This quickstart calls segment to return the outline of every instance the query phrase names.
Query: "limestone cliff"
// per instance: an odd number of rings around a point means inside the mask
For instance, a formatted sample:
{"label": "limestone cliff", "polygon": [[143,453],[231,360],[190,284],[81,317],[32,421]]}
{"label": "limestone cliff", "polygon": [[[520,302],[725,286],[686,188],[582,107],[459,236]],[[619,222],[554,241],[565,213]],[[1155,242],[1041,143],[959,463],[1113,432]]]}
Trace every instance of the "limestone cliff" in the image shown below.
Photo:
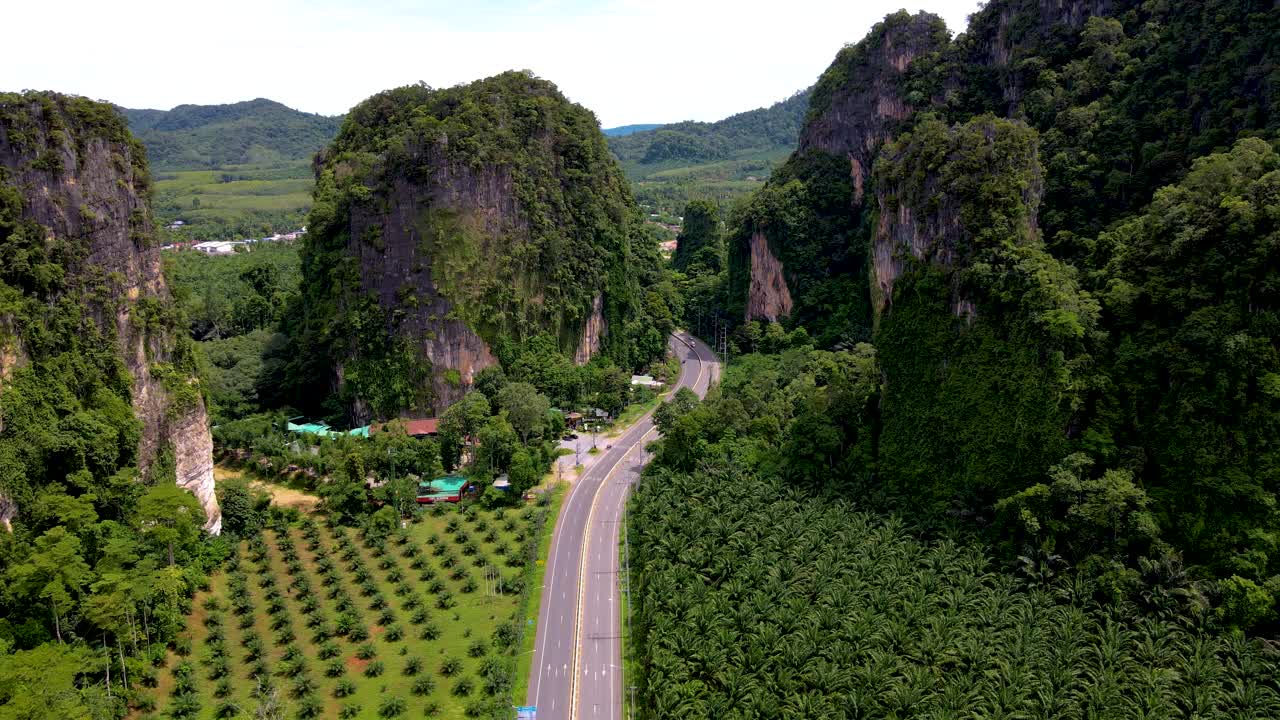
{"label": "limestone cliff", "polygon": [[[1043,188],[1036,133],[1020,123],[1003,121],[987,116],[953,129],[934,119],[925,119],[900,142],[891,145],[877,163],[876,201],[879,214],[872,239],[871,292],[877,321],[892,303],[895,282],[909,266],[914,270],[933,265],[945,271],[965,267],[991,249],[984,246],[995,238],[1005,247],[1040,245],[1037,214]],[[951,291],[951,313],[972,322],[977,308],[959,284],[958,275]],[[1010,189],[1005,195],[978,189],[983,183]]]}
{"label": "limestone cliff", "polygon": [[[132,462],[145,478],[158,468],[173,469],[178,483],[201,499],[210,532],[218,533],[222,519],[214,492],[210,435],[205,406],[163,276],[150,207],[150,184],[144,152],[109,105],[47,93],[0,96],[0,266],[0,292],[10,303],[0,302],[0,382],[17,383],[22,372],[29,371],[27,382],[50,387],[64,381],[39,376],[64,363],[83,361],[107,374],[97,390],[83,376],[68,392],[89,394],[78,401],[89,411],[112,406],[100,393],[118,393],[127,399],[138,425]],[[23,495],[36,473],[29,469],[23,478],[6,479],[15,495]],[[25,432],[12,420],[0,423],[0,436]],[[17,400],[4,407],[20,415],[25,406]],[[120,428],[123,437],[134,438],[133,429]],[[104,470],[90,463],[86,471]]]}
{"label": "limestone cliff", "polygon": [[476,372],[497,362],[500,349],[542,333],[553,337],[562,351],[580,363],[617,349],[628,319],[637,313],[639,291],[631,236],[639,226],[637,208],[590,111],[568,102],[549,82],[515,72],[445,90],[413,85],[376,95],[352,110],[333,145],[318,158],[316,200],[304,250],[304,291],[309,294],[306,326],[293,333],[298,341],[318,348],[331,359],[331,382],[357,422],[407,411],[438,412],[469,390]]}
{"label": "limestone cliff", "polygon": [[778,320],[789,317],[816,329],[822,342],[866,341],[870,326],[845,324],[828,332],[824,326],[833,320],[829,310],[836,298],[865,296],[867,252],[860,228],[869,209],[864,201],[870,188],[873,163],[880,148],[915,111],[904,85],[912,66],[924,57],[932,61],[947,47],[949,37],[942,19],[926,13],[911,15],[903,11],[889,16],[858,43],[844,48],[815,85],[806,121],[800,134],[798,149],[754,198],[747,225],[737,228],[730,241],[730,296],[744,319]]}
{"label": "limestone cliff", "polygon": [[949,40],[945,25],[937,16],[925,13],[910,15],[901,11],[877,25],[864,40],[841,51],[815,87],[808,118],[800,133],[797,154],[818,151],[847,158],[853,186],[853,204],[861,205],[876,153],[900,122],[908,117],[914,109],[903,92],[903,77],[917,58],[937,53],[946,48]]}

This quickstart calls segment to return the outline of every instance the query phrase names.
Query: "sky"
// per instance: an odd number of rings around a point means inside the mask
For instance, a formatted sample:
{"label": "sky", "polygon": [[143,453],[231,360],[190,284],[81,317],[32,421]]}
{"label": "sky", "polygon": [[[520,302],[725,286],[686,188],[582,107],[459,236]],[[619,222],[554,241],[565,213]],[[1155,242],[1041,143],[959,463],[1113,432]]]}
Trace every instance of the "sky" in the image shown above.
{"label": "sky", "polygon": [[337,115],[380,90],[420,82],[445,88],[512,69],[526,69],[557,84],[566,96],[594,111],[604,127],[689,120],[711,121],[778,101],[812,84],[843,45],[859,41],[876,21],[899,9],[931,11],[941,16],[953,33],[961,32],[979,0],[826,0],[773,0],[537,0],[521,3],[486,0],[319,0],[220,0],[211,4],[167,0],[40,0],[13,3],[4,11],[9,31],[0,47],[0,90],[54,90],[106,100],[125,107],[169,109],[178,104],[216,104],[266,97],[307,112]]}

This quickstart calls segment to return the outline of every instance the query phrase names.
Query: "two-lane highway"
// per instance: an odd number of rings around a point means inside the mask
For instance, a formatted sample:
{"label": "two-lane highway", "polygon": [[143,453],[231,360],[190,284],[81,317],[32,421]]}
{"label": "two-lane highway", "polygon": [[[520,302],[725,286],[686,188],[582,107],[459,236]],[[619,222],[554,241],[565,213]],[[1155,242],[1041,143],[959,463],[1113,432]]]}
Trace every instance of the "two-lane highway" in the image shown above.
{"label": "two-lane highway", "polygon": [[[563,505],[552,538],[544,580],[527,704],[537,707],[538,720],[620,719],[623,688],[621,673],[621,599],[618,588],[618,556],[619,526],[630,486],[637,479],[644,460],[644,446],[657,436],[649,413],[627,429],[589,470],[575,482]],[[670,345],[683,362],[676,388],[688,387],[702,397],[718,375],[718,363],[713,352],[694,337],[682,333],[673,338]]]}

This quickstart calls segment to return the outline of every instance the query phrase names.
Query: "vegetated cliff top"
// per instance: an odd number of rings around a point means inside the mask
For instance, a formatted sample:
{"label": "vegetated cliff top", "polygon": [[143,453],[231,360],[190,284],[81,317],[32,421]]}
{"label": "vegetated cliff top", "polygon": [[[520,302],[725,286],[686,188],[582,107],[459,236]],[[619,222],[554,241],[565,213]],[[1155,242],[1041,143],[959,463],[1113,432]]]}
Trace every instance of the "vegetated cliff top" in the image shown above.
{"label": "vegetated cliff top", "polygon": [[130,128],[146,145],[153,166],[161,170],[198,169],[227,165],[307,160],[334,137],[342,121],[342,116],[331,117],[301,112],[274,101],[260,98],[250,101],[217,105],[180,105],[168,111],[145,109],[120,109],[128,121]]}
{"label": "vegetated cliff top", "polygon": [[768,107],[743,112],[713,123],[690,121],[664,125],[654,129],[609,138],[609,148],[624,163],[654,164],[672,162],[702,162],[729,159],[743,152],[764,153],[771,151],[788,151],[794,148],[799,129],[809,103],[810,89],[806,89]]}

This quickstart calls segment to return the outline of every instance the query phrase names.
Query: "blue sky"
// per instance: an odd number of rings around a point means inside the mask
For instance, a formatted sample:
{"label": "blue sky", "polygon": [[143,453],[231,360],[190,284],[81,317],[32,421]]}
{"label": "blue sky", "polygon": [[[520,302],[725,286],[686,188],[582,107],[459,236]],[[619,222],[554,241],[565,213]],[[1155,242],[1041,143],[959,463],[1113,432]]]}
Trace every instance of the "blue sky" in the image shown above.
{"label": "blue sky", "polygon": [[902,8],[937,12],[958,33],[978,0],[922,0],[928,4],[905,4],[900,0],[751,2],[724,0],[545,0],[523,3],[482,0],[467,2],[244,0],[192,3],[171,0],[59,1],[16,2],[4,12],[12,27],[43,30],[8,34],[0,50],[0,90],[49,89],[80,94],[130,107],[168,108],[181,103],[219,103],[266,97],[309,112],[337,114],[379,90],[420,81],[442,88],[511,69],[528,69],[557,84],[569,98],[595,111],[604,127],[633,123],[711,120],[778,101],[811,84],[844,44],[858,41],[884,15]]}

